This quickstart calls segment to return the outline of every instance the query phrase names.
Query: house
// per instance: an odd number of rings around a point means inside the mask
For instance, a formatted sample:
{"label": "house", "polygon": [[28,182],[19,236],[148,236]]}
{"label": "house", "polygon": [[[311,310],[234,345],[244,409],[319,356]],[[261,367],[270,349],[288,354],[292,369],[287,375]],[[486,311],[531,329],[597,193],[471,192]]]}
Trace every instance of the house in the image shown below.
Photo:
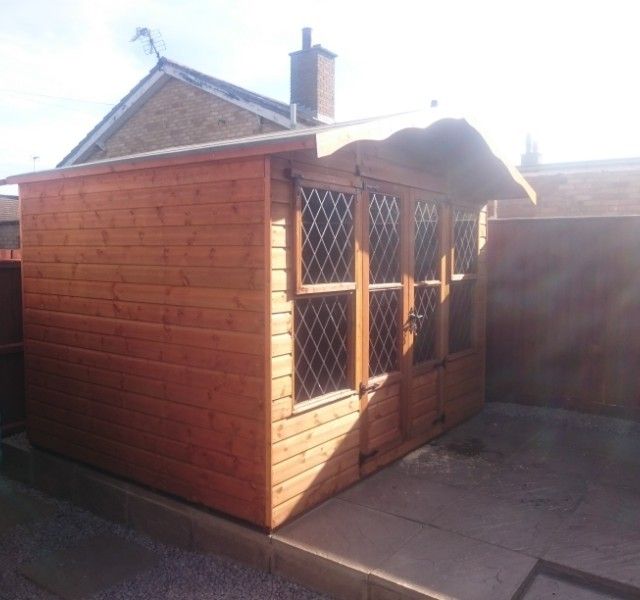
{"label": "house", "polygon": [[317,125],[333,121],[335,100],[335,54],[318,45],[311,45],[311,29],[304,28],[302,49],[291,53],[291,104],[286,104],[207,75],[162,57],[154,67],[69,153],[57,166],[67,166],[109,158],[160,149],[236,138]]}
{"label": "house", "polygon": [[493,218],[503,219],[516,218],[596,217],[631,216],[640,216],[640,157],[628,158],[540,164],[537,149],[528,147],[526,153],[522,155],[522,163],[519,170],[535,189],[538,195],[538,201],[536,205],[518,200],[497,204],[491,208],[490,213]]}
{"label": "house", "polygon": [[536,196],[521,175],[496,157],[477,130],[463,119],[441,116],[434,110],[349,123],[292,129],[99,161],[5,179],[20,186],[23,235],[23,277],[28,439],[34,444],[271,530],[471,416],[482,407],[484,396],[486,266],[485,261],[486,203],[492,199]]}
{"label": "house", "polygon": [[18,197],[10,195],[0,195],[0,249],[15,249],[20,248],[19,206]]}

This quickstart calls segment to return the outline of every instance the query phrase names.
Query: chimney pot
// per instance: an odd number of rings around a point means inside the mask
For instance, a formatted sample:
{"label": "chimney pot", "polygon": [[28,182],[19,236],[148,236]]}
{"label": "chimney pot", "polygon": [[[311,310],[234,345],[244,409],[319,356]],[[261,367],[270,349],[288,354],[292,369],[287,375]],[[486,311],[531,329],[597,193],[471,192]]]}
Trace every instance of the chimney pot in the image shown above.
{"label": "chimney pot", "polygon": [[308,27],[306,27],[302,29],[302,50],[306,50],[310,49],[311,45],[311,39],[312,29]]}
{"label": "chimney pot", "polygon": [[297,104],[299,113],[323,122],[333,122],[335,111],[335,61],[336,55],[318,44],[311,46],[311,28],[305,27],[302,31],[302,49],[291,53],[291,91],[290,104]]}

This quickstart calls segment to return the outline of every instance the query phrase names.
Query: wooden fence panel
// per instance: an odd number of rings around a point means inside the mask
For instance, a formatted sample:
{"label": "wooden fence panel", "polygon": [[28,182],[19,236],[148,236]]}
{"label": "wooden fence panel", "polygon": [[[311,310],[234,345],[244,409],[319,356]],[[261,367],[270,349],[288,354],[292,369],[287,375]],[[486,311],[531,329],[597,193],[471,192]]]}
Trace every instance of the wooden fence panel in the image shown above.
{"label": "wooden fence panel", "polygon": [[490,221],[489,229],[488,257],[489,271],[487,372],[487,399],[554,406],[640,418],[640,249],[640,217],[593,218]]}
{"label": "wooden fence panel", "polygon": [[4,434],[22,427],[25,416],[24,386],[23,348],[21,283],[21,262],[14,260],[9,261],[0,261],[0,431]]}

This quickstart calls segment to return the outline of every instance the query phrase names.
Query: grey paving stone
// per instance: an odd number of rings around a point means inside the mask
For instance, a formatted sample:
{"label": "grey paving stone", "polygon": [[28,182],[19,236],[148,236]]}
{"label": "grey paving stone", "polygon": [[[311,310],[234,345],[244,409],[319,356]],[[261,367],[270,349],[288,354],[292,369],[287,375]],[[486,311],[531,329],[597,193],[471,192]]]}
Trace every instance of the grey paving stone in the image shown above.
{"label": "grey paving stone", "polygon": [[271,555],[270,537],[265,533],[252,528],[209,513],[195,508],[190,510],[191,521],[192,525],[193,547],[195,551],[223,555],[260,569],[269,570]]}
{"label": "grey paving stone", "polygon": [[314,554],[338,560],[349,566],[353,566],[363,570],[371,570],[390,557],[393,553],[421,530],[421,524],[337,499],[332,499],[288,525],[281,528],[273,535],[273,539],[287,544],[305,549]]}
{"label": "grey paving stone", "polygon": [[474,491],[488,494],[500,500],[526,506],[554,511],[569,512],[573,511],[586,493],[587,489],[588,479],[584,477],[553,471],[541,466],[516,464],[505,464],[499,471],[473,488]]}
{"label": "grey paving stone", "polygon": [[127,522],[127,512],[129,484],[90,469],[78,468],[72,491],[72,502],[108,520],[123,524]]}
{"label": "grey paving stone", "polygon": [[509,600],[521,586],[536,563],[536,559],[433,527],[427,525],[423,531],[403,546],[379,568],[374,571],[370,578],[372,586],[376,586],[408,596],[420,593],[428,598],[466,600]]}
{"label": "grey paving stone", "polygon": [[397,463],[397,468],[405,474],[457,487],[473,488],[494,479],[501,470],[501,465],[480,455],[474,456],[466,456],[460,453],[451,451],[443,446],[430,445],[421,447],[403,458]]}
{"label": "grey paving stone", "polygon": [[550,547],[544,556],[545,560],[568,568],[587,573],[628,586],[640,588],[640,530],[633,528],[614,520],[588,514],[574,514],[560,529],[552,539]]}
{"label": "grey paving stone", "polygon": [[66,600],[76,600],[83,599],[130,579],[152,567],[157,563],[158,557],[151,551],[137,544],[110,534],[106,534],[84,539],[68,548],[45,554],[30,563],[21,565],[18,570],[24,576],[46,590],[55,594]]}
{"label": "grey paving stone", "polygon": [[635,529],[640,529],[640,489],[626,488],[598,483],[590,483],[583,499],[576,510],[576,514],[598,516],[613,520]]}
{"label": "grey paving stone", "polygon": [[182,548],[192,549],[191,515],[188,506],[181,503],[154,493],[148,493],[141,489],[128,495],[128,525],[137,531],[144,533],[160,541]]}
{"label": "grey paving stone", "polygon": [[16,487],[6,480],[0,480],[0,536],[4,534],[17,525],[24,525],[34,521],[47,518],[55,513],[55,505],[35,496],[19,491]]}
{"label": "grey paving stone", "polygon": [[538,574],[534,579],[532,583],[522,598],[525,600],[621,600],[620,596],[598,591],[585,586],[568,581],[550,575],[542,574]]}
{"label": "grey paving stone", "polygon": [[608,485],[617,486],[634,490],[640,491],[640,464],[637,462],[620,459],[615,460],[608,460],[604,463],[603,467],[596,477],[595,481]]}
{"label": "grey paving stone", "polygon": [[460,493],[459,489],[433,481],[410,476],[392,466],[365,480],[352,487],[338,496],[343,500],[391,514],[418,521],[428,523],[444,510]]}
{"label": "grey paving stone", "polygon": [[12,479],[19,481],[28,485],[32,483],[32,456],[31,449],[25,441],[23,436],[12,436],[3,440],[0,444],[0,473]]}
{"label": "grey paving stone", "polygon": [[561,444],[548,444],[536,441],[530,445],[521,449],[508,459],[510,463],[522,465],[531,465],[563,474],[591,477],[595,477],[604,467],[606,460],[604,456],[589,449],[578,448]]}
{"label": "grey paving stone", "polygon": [[34,487],[47,494],[66,500],[72,499],[73,485],[77,463],[64,459],[43,450],[33,449],[32,454],[32,461],[33,483]]}
{"label": "grey paving stone", "polygon": [[335,598],[347,600],[364,600],[367,596],[367,588],[368,572],[359,568],[344,564],[339,561],[326,558],[308,550],[274,539],[271,569],[274,574],[284,577],[307,587],[329,594]]}
{"label": "grey paving stone", "polygon": [[431,522],[438,527],[462,534],[466,536],[536,557],[542,556],[551,543],[551,539],[558,529],[571,514],[534,508],[525,504],[502,501],[487,495],[470,492],[466,494],[459,494],[440,515]]}

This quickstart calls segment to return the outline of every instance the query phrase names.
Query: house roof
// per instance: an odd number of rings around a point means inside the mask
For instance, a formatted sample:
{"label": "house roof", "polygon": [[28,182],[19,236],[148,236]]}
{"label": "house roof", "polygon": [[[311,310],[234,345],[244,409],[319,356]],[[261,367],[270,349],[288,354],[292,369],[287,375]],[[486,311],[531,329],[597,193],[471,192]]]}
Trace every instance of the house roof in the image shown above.
{"label": "house roof", "polygon": [[640,169],[640,157],[629,157],[625,158],[604,159],[553,163],[542,163],[535,165],[524,166],[520,167],[521,172],[531,175],[549,175],[559,173],[600,172],[623,171],[634,171]]}
{"label": "house roof", "polygon": [[[174,78],[252,112],[285,128],[291,128],[290,105],[210,76],[162,57],[150,71],[69,153],[57,166],[59,167],[77,164],[103,139],[107,138],[123,125],[168,78]],[[299,111],[298,109],[298,120],[301,125],[314,125],[319,122]]]}
{"label": "house roof", "polygon": [[19,221],[19,205],[17,196],[5,195],[0,195],[0,223],[17,222]]}
{"label": "house roof", "polygon": [[392,140],[400,144],[426,165],[445,165],[449,169],[447,174],[454,190],[473,196],[479,204],[491,200],[527,198],[536,203],[536,193],[516,168],[511,166],[492,149],[476,128],[463,118],[440,114],[439,108],[350,122],[289,130],[209,143],[170,148],[43,171],[12,176],[0,181],[0,185],[52,180],[85,175],[137,169],[147,167],[253,155],[259,155],[313,148],[318,158],[330,155],[353,142]]}

